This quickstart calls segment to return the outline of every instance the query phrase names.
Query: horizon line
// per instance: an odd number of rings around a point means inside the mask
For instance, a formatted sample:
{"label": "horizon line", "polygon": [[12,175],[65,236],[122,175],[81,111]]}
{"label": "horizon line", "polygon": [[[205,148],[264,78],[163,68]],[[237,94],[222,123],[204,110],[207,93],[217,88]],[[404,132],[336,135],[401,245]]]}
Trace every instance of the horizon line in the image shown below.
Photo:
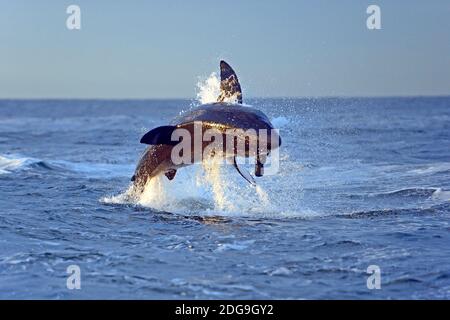
{"label": "horizon line", "polygon": [[[20,98],[16,97],[0,97],[0,101],[14,100],[31,101],[53,101],[68,100],[91,101],[146,101],[150,100],[163,101],[170,101],[168,100],[177,101],[187,101],[198,100],[193,97],[147,97],[143,98],[135,97],[122,97],[124,98],[112,97],[107,98],[105,97],[24,97]],[[351,95],[307,96],[277,96],[251,97],[245,98],[250,100],[267,99],[333,99],[370,98],[374,99],[379,98],[450,98],[450,94],[438,94],[434,95],[430,94],[418,94],[416,95]]]}

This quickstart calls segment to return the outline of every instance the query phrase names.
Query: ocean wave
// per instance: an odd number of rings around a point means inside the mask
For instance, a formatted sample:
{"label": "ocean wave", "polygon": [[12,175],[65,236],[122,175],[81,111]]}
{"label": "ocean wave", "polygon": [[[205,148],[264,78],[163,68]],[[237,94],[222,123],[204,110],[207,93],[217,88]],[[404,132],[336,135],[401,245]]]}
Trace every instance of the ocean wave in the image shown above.
{"label": "ocean wave", "polygon": [[39,160],[31,158],[23,157],[4,156],[0,155],[0,174],[6,174],[14,172],[14,171],[22,169],[33,164],[35,164],[39,162]]}
{"label": "ocean wave", "polygon": [[409,171],[410,173],[422,175],[427,174],[432,174],[450,172],[450,163],[448,162],[445,162],[441,163],[436,163],[423,166],[420,166],[420,168],[414,169]]}
{"label": "ocean wave", "polygon": [[0,174],[11,174],[15,172],[26,170],[48,171],[65,172],[74,172],[86,176],[96,178],[105,178],[131,176],[134,169],[134,164],[121,164],[99,163],[74,162],[63,160],[45,160],[29,157],[14,155],[0,155]]}
{"label": "ocean wave", "polygon": [[370,192],[369,197],[379,197],[383,198],[390,197],[432,197],[437,192],[442,192],[446,193],[441,188],[433,187],[429,188],[417,187],[412,187],[410,188],[404,188],[386,192],[375,193],[371,193]]}
{"label": "ocean wave", "polygon": [[403,215],[424,215],[441,214],[445,212],[449,212],[450,207],[447,202],[437,204],[432,204],[428,206],[417,207],[413,208],[391,208],[372,210],[355,211],[350,213],[335,215],[341,218],[351,219],[366,218],[371,218],[392,216]]}

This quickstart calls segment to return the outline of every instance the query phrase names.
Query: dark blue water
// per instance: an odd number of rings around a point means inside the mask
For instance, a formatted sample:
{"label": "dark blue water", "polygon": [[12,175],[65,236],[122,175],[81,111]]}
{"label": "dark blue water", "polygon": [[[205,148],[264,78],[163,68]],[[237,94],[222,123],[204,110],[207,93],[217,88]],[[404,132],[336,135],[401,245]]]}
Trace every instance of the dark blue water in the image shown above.
{"label": "dark blue water", "polygon": [[[280,156],[280,172],[276,175],[258,178],[259,189],[252,188],[230,167],[221,168],[219,189],[208,182],[200,165],[181,169],[173,181],[162,180],[138,202],[126,202],[122,196],[127,189],[136,163],[145,146],[139,144],[140,137],[150,128],[164,124],[190,105],[190,101],[24,101],[6,100],[0,102],[0,298],[38,298],[63,299],[86,298],[203,298],[207,299],[352,298],[362,299],[377,298],[450,299],[450,98],[380,98],[376,99],[335,99],[255,100],[247,102],[263,110],[280,130],[283,140]],[[81,270],[81,290],[69,290],[66,286],[68,265],[78,265]],[[378,265],[381,271],[381,289],[369,290],[366,285],[368,265]]]}

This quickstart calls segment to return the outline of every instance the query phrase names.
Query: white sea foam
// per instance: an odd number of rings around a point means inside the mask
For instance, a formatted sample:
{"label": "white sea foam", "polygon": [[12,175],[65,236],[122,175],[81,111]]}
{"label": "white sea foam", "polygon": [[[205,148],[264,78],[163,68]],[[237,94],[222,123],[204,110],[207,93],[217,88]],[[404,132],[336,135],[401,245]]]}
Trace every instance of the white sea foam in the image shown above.
{"label": "white sea foam", "polygon": [[[217,102],[217,98],[219,97],[220,93],[220,78],[214,71],[209,77],[205,78],[200,78],[197,84],[197,90],[198,88],[197,96],[197,100],[200,104],[204,104]],[[237,97],[234,96],[225,98],[224,102],[236,103],[236,98]]]}
{"label": "white sea foam", "polygon": [[431,197],[433,200],[444,201],[450,201],[450,191],[443,191],[442,188],[436,188],[436,189],[433,193]]}
{"label": "white sea foam", "polygon": [[450,171],[450,163],[448,162],[445,162],[441,163],[434,163],[424,166],[422,166],[419,168],[411,170],[410,172],[416,174],[432,174]]}
{"label": "white sea foam", "polygon": [[199,103],[203,104],[216,102],[220,94],[220,79],[214,71],[209,77],[205,78],[200,78],[197,84],[197,88],[198,90],[197,95],[197,99]]}
{"label": "white sea foam", "polygon": [[4,174],[11,173],[24,167],[32,163],[34,163],[38,161],[38,160],[32,158],[15,156],[11,155],[4,156],[0,155],[0,174]]}
{"label": "white sea foam", "polygon": [[152,178],[147,183],[142,193],[136,191],[132,185],[123,194],[102,198],[101,202],[116,204],[134,204],[154,209],[160,211],[166,211],[174,213],[214,215],[218,214],[227,215],[244,215],[254,213],[273,213],[278,210],[272,207],[268,192],[262,186],[252,187],[235,172],[234,168],[228,168],[218,163],[216,158],[205,161],[201,164],[196,164],[179,170],[174,181],[170,181],[163,175]]}
{"label": "white sea foam", "polygon": [[241,217],[272,218],[309,218],[321,215],[309,209],[299,210],[299,194],[286,194],[280,195],[278,177],[270,176],[258,179],[256,187],[252,186],[239,175],[233,166],[220,163],[218,157],[207,160],[200,164],[195,164],[178,170],[174,180],[170,181],[163,175],[152,178],[147,183],[143,192],[137,191],[131,184],[125,192],[115,195],[103,197],[100,202],[111,204],[128,204],[151,208],[153,210],[178,214],[187,215]]}

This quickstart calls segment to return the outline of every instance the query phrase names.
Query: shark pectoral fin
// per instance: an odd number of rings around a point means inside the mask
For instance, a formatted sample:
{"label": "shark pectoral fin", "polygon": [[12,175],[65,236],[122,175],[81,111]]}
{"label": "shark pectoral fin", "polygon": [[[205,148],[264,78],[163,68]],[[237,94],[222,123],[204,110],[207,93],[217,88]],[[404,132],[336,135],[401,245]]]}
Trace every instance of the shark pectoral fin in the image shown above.
{"label": "shark pectoral fin", "polygon": [[233,164],[236,169],[243,178],[249,182],[252,186],[256,186],[256,183],[253,177],[251,174],[244,170],[241,170],[238,166],[236,159],[236,157],[234,157],[233,160]]}
{"label": "shark pectoral fin", "polygon": [[173,180],[176,174],[177,170],[173,169],[170,170],[169,169],[166,173],[165,171],[165,175],[169,180]]}
{"label": "shark pectoral fin", "polygon": [[178,143],[178,141],[172,141],[171,138],[173,131],[178,127],[174,126],[162,126],[153,129],[148,132],[141,138],[140,143],[152,145],[163,144],[170,145],[174,145]]}
{"label": "shark pectoral fin", "polygon": [[239,83],[238,78],[232,67],[222,60],[220,63],[220,73],[221,77],[220,90],[220,95],[217,101],[222,102],[227,99],[234,98],[238,103],[242,104],[242,94],[241,87]]}

